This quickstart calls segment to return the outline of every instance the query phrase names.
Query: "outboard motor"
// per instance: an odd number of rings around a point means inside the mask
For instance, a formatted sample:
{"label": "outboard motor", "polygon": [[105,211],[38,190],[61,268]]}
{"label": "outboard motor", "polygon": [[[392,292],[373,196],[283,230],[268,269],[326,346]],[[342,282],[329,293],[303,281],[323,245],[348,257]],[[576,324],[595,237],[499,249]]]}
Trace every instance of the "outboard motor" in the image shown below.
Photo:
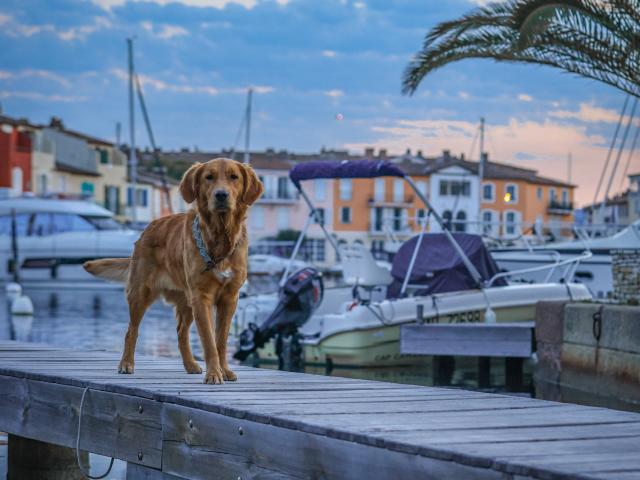
{"label": "outboard motor", "polygon": [[[307,267],[290,276],[279,292],[279,303],[271,315],[259,327],[252,321],[240,335],[238,349],[233,357],[243,362],[252,353],[261,348],[270,340],[276,336],[276,351],[279,361],[279,369],[283,368],[285,362],[294,364],[300,363],[302,348],[299,343],[300,335],[297,330],[306,322],[321,303],[323,296],[323,285],[321,274],[315,269]],[[283,354],[283,346],[285,337],[290,337],[288,353],[286,360]]]}

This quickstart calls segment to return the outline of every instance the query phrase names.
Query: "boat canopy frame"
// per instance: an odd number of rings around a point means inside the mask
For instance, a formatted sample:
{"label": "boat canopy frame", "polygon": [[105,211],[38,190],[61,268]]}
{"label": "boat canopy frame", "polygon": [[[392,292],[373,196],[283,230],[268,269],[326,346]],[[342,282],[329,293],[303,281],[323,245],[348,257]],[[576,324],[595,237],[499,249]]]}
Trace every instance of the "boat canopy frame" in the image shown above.
{"label": "boat canopy frame", "polygon": [[[457,242],[441,217],[431,204],[425,195],[417,186],[413,179],[397,166],[387,161],[362,160],[342,161],[317,161],[301,163],[293,167],[289,173],[289,177],[309,208],[310,212],[304,227],[297,239],[289,261],[284,271],[280,283],[280,287],[284,285],[312,222],[318,224],[336,252],[337,258],[340,262],[340,253],[338,244],[325,227],[313,203],[302,187],[301,182],[306,180],[325,179],[342,179],[392,177],[399,177],[406,181],[424,205],[427,211],[427,218],[432,215],[460,257],[464,265],[479,289],[483,287],[482,277],[462,248]],[[421,228],[419,238],[411,258],[407,275],[407,280],[411,274],[426,228]],[[405,281],[402,290],[402,294],[407,286]]]}

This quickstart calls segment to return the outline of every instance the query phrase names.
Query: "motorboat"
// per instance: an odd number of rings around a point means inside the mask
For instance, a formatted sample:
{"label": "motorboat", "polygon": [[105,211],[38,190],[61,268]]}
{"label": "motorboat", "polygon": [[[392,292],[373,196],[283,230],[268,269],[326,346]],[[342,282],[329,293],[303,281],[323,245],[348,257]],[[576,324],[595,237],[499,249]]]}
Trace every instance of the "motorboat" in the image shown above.
{"label": "motorboat", "polygon": [[[289,176],[310,209],[309,218],[296,243],[291,258],[293,262],[311,222],[319,223],[343,267],[343,284],[328,288],[323,285],[320,272],[307,268],[288,276],[292,268],[285,269],[278,294],[250,296],[241,300],[233,322],[238,344],[236,358],[243,360],[252,354],[259,360],[282,362],[283,345],[292,337],[306,364],[342,366],[378,366],[413,365],[419,361],[417,357],[400,354],[400,325],[416,322],[457,323],[530,321],[534,318],[536,302],[547,300],[570,301],[591,300],[592,296],[586,286],[565,281],[530,284],[509,283],[509,278],[516,272],[501,272],[479,236],[450,232],[439,215],[411,179],[396,165],[383,161],[378,162],[365,160],[345,162],[311,162],[294,166]],[[441,226],[443,233],[431,234],[426,232],[426,221],[418,233],[402,245],[394,257],[391,270],[377,264],[370,251],[358,244],[341,249],[324,228],[313,205],[301,185],[301,181],[319,178],[368,178],[392,176],[404,179],[413,189],[435,221]],[[561,262],[556,268],[569,267],[590,256],[587,251],[577,258]],[[567,273],[572,268],[562,268]]]}
{"label": "motorboat", "polygon": [[22,281],[33,282],[58,281],[62,280],[96,282],[81,266],[86,260],[108,257],[129,257],[140,232],[127,229],[114,220],[112,212],[88,201],[30,197],[20,197],[0,201],[0,281],[5,282],[13,280],[17,256],[18,273]]}
{"label": "motorboat", "polygon": [[640,249],[640,221],[637,221],[612,236],[604,237],[591,237],[576,229],[577,240],[549,243],[543,246],[535,246],[496,248],[491,250],[492,255],[501,269],[509,271],[522,270],[519,274],[512,276],[514,280],[525,282],[556,282],[565,275],[561,268],[539,269],[538,267],[552,263],[560,263],[580,257],[585,251],[590,251],[592,255],[580,261],[575,266],[572,280],[587,285],[595,298],[609,298],[613,292],[613,281],[611,251],[618,249]]}

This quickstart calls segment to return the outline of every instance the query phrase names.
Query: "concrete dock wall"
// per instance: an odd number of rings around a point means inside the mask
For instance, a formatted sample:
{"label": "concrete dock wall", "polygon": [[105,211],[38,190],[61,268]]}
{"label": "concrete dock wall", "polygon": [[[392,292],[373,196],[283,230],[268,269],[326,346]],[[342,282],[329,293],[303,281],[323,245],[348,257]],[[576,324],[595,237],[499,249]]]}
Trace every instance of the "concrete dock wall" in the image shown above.
{"label": "concrete dock wall", "polygon": [[640,307],[581,303],[542,302],[537,306],[536,319],[536,336],[538,361],[534,374],[537,396],[545,399],[604,405],[633,410],[640,410]]}

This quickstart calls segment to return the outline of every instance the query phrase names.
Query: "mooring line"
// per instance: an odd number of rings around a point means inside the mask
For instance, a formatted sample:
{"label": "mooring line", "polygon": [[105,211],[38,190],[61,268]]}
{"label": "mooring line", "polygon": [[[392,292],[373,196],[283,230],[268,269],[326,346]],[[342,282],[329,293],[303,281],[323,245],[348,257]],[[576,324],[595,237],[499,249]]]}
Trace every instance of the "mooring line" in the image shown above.
{"label": "mooring line", "polygon": [[86,395],[89,390],[89,387],[85,387],[81,399],[78,415],[78,425],[76,443],[76,458],[78,466],[83,475],[88,478],[94,480],[99,480],[104,478],[108,476],[113,466],[114,462],[114,457],[111,457],[110,463],[108,469],[104,474],[97,476],[91,476],[91,474],[84,470],[80,458],[80,449],[79,449],[81,430],[81,426],[83,407]]}

